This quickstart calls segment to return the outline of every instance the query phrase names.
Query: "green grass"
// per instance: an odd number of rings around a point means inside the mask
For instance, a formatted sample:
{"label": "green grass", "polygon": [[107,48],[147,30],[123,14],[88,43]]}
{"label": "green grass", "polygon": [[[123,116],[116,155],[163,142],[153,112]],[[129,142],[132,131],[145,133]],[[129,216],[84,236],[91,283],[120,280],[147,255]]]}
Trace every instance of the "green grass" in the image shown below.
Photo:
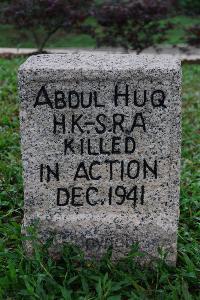
{"label": "green grass", "polygon": [[22,57],[11,60],[0,59],[0,201],[1,205],[0,218],[0,299],[67,299],[91,299],[106,300],[135,299],[182,299],[187,300],[200,298],[200,208],[198,195],[200,182],[198,178],[198,164],[200,160],[200,152],[198,146],[200,112],[198,107],[200,94],[199,84],[200,72],[200,65],[183,65],[183,121],[181,191],[180,207],[181,211],[178,238],[178,256],[177,267],[170,267],[165,265],[162,259],[158,261],[153,271],[147,268],[138,267],[133,258],[138,254],[135,248],[131,254],[115,265],[109,259],[109,253],[99,262],[84,260],[83,255],[77,249],[70,246],[66,247],[60,261],[54,261],[49,257],[45,247],[36,246],[35,255],[31,258],[26,257],[22,247],[21,226],[23,211],[23,195],[18,116],[19,105],[17,96],[16,77],[17,68],[23,61]]}
{"label": "green grass", "polygon": [[[64,30],[60,30],[52,36],[45,47],[50,48],[55,48],[59,47],[68,48],[72,47],[77,48],[81,47],[86,48],[92,48],[96,46],[95,41],[90,35],[86,34],[78,34],[80,35],[72,34],[67,34]],[[0,47],[35,48],[36,46],[29,32],[24,29],[19,31],[15,29],[10,25],[0,25]],[[199,19],[187,16],[178,16],[167,20],[174,24],[174,29],[167,31],[167,39],[164,43],[173,45],[178,44],[185,43],[185,34],[184,29],[193,25],[199,23]],[[88,23],[96,27],[94,20],[88,20]]]}
{"label": "green grass", "polygon": [[165,42],[164,40],[164,44],[169,44],[173,45],[182,44],[186,43],[186,36],[185,29],[186,29],[196,24],[199,24],[199,18],[195,17],[183,16],[178,16],[167,20],[172,23],[174,28],[170,30],[168,30],[167,34],[167,38]]}
{"label": "green grass", "polygon": [[[0,25],[0,47],[23,48],[35,48],[36,46],[32,37],[28,31],[24,30],[18,30],[14,29],[11,25]],[[59,30],[58,32],[53,35],[47,43],[46,47],[51,48],[56,48],[61,47],[65,48],[72,47],[77,48],[81,47],[84,48],[84,47],[88,48],[95,47],[95,42],[93,38],[87,34],[68,34],[63,30]]]}

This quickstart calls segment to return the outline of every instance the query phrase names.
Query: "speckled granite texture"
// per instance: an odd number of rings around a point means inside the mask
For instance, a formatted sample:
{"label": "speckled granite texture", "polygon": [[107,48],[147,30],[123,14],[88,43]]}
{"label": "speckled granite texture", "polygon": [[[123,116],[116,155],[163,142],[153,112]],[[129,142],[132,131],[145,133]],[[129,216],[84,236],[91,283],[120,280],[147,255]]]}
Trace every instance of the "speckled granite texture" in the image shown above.
{"label": "speckled granite texture", "polygon": [[40,55],[31,57],[19,68],[19,89],[21,100],[21,110],[20,114],[22,154],[24,173],[24,193],[25,197],[24,228],[37,220],[40,239],[44,242],[51,234],[54,239],[55,249],[59,249],[59,245],[65,242],[73,242],[81,247],[85,252],[87,257],[100,257],[109,246],[113,246],[113,259],[117,259],[128,252],[132,243],[138,242],[141,250],[146,253],[144,261],[158,256],[158,246],[168,251],[167,262],[174,264],[176,260],[176,245],[179,208],[180,139],[180,126],[181,104],[180,96],[181,76],[180,62],[170,56],[156,56],[146,55],[86,53],[81,54],[53,55]]}

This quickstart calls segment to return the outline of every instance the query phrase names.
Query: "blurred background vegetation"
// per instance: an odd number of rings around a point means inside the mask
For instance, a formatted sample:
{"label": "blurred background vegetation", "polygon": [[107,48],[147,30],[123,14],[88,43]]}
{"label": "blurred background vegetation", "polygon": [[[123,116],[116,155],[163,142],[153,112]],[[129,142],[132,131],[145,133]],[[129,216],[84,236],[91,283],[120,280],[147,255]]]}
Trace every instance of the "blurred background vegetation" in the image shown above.
{"label": "blurred background vegetation", "polygon": [[37,48],[40,52],[45,48],[89,47],[90,48],[106,46],[110,47],[117,46],[135,50],[139,52],[143,49],[149,46],[161,44],[167,44],[174,45],[187,44],[196,46],[200,46],[200,0],[168,0],[164,1],[158,0],[123,0],[119,1],[115,0],[108,1],[96,0],[15,0],[8,1],[1,0],[0,5],[0,47],[15,47],[20,48],[25,47]]}

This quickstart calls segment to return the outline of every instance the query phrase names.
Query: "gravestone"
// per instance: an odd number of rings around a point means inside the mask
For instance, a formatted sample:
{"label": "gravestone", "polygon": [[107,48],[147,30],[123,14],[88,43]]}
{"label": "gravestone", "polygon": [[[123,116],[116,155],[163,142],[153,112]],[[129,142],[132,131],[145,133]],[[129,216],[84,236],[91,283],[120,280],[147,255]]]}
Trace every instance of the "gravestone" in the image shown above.
{"label": "gravestone", "polygon": [[181,106],[180,95],[181,75],[180,62],[170,56],[163,56],[92,53],[73,53],[65,55],[40,55],[31,57],[19,68],[19,88],[21,100],[21,139],[24,174],[25,203],[24,228],[37,221],[39,236],[42,242],[53,235],[55,251],[65,242],[74,243],[83,249],[87,257],[101,257],[111,245],[113,249],[113,259],[118,259],[129,251],[133,243],[139,243],[139,247],[146,255],[142,260],[148,260],[158,256],[158,248],[163,248],[167,253],[167,261],[174,264],[176,260],[176,245],[179,210],[180,137],[180,122]]}

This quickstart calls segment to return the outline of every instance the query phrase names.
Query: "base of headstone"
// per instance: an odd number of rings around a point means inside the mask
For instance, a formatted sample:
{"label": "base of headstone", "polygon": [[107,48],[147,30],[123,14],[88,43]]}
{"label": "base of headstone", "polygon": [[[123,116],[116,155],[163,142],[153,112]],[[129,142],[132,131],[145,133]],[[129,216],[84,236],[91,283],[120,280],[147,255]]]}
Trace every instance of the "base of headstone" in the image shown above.
{"label": "base of headstone", "polygon": [[[112,250],[112,260],[116,261],[128,254],[133,244],[138,243],[140,251],[145,255],[138,259],[142,263],[148,263],[160,257],[159,249],[166,253],[166,260],[169,264],[174,265],[176,261],[176,242],[177,228],[176,224],[169,223],[168,219],[161,221],[160,215],[156,220],[154,217],[154,224],[148,220],[144,220],[141,225],[141,220],[136,218],[132,224],[128,215],[126,219],[116,214],[109,214],[106,218],[103,214],[94,216],[73,216],[73,223],[66,220],[59,221],[59,216],[55,216],[49,221],[42,216],[30,223],[24,220],[24,226],[34,224],[37,219],[38,236],[39,240],[44,243],[49,240],[53,240],[49,250],[52,256],[59,257],[60,250],[65,243],[73,244],[79,247],[85,254],[85,259],[95,259],[99,260],[111,246]],[[28,242],[27,246],[28,254],[32,253],[31,243]]]}

